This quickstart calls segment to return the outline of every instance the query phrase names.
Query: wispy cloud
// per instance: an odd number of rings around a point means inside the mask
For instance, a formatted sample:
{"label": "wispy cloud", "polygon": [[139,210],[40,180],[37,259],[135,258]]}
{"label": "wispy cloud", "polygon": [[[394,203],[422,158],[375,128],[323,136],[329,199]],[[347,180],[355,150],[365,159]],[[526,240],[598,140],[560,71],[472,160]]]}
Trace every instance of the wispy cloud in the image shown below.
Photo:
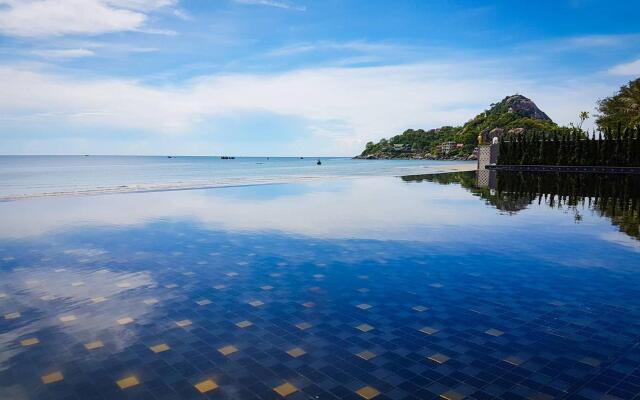
{"label": "wispy cloud", "polygon": [[4,5],[0,10],[0,34],[21,37],[36,37],[84,34],[93,35],[112,32],[131,31],[145,31],[156,33],[145,26],[149,12],[170,5],[175,4],[175,0],[135,0],[131,1],[115,0],[1,0],[0,4]]}
{"label": "wispy cloud", "polygon": [[616,65],[610,68],[607,72],[612,75],[621,76],[640,76],[640,59],[634,61],[626,63]]}
{"label": "wispy cloud", "polygon": [[39,50],[35,50],[30,53],[41,57],[48,58],[60,58],[64,59],[75,58],[88,57],[96,54],[92,51],[87,49],[81,48],[76,49],[57,49]]}
{"label": "wispy cloud", "polygon": [[274,0],[232,0],[235,2],[240,4],[251,5],[256,5],[272,7],[284,9],[302,11],[306,11],[306,7],[297,5],[290,3],[282,1]]}
{"label": "wispy cloud", "polygon": [[[579,110],[592,108],[596,99],[611,92],[612,87],[604,83],[575,79],[570,82],[556,81],[543,84],[523,79],[503,67],[511,64],[500,59],[493,63],[471,60],[464,63],[435,62],[394,66],[354,68],[313,68],[274,74],[239,74],[204,76],[176,86],[155,87],[124,79],[101,79],[79,80],[74,77],[10,66],[0,67],[0,86],[5,94],[0,98],[0,116],[13,119],[20,118],[22,126],[49,127],[55,124],[62,129],[66,126],[90,131],[94,127],[122,131],[170,135],[197,135],[200,125],[244,113],[258,112],[297,118],[306,122],[306,130],[299,135],[319,135],[324,137],[322,154],[356,154],[367,141],[397,133],[409,127],[437,127],[442,125],[462,123],[504,96],[517,92],[531,96],[538,105],[560,123],[572,122]],[[53,113],[47,122],[43,113]]]}

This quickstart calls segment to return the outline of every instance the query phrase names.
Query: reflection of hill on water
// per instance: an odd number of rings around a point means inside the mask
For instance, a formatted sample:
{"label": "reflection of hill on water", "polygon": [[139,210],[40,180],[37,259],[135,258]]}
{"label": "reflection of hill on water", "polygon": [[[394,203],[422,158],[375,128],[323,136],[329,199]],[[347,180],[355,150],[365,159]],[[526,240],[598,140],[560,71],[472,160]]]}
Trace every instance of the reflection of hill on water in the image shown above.
{"label": "reflection of hill on water", "polygon": [[611,174],[543,173],[494,171],[495,175],[488,179],[485,187],[478,187],[475,172],[458,173],[435,175],[425,175],[402,177],[405,182],[417,182],[426,181],[443,184],[457,183],[475,195],[483,198],[486,202],[507,213],[515,213],[525,208],[532,203],[545,204],[549,207],[573,212],[576,222],[581,220],[581,212],[586,209],[608,219],[623,232],[636,239],[640,239],[640,174]]}

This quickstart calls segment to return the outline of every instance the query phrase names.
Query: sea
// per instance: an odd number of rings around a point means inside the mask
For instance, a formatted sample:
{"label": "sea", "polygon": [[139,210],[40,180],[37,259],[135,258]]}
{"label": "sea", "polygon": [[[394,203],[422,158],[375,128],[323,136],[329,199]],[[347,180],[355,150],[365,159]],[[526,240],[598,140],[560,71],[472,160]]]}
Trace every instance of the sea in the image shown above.
{"label": "sea", "polygon": [[240,157],[225,160],[220,157],[158,156],[81,156],[0,156],[0,201],[26,197],[114,193],[161,190],[188,189],[260,184],[289,183],[337,178],[372,176],[396,176],[432,172],[447,166],[465,164],[473,166],[476,162],[409,160],[355,160],[350,158],[306,157]]}

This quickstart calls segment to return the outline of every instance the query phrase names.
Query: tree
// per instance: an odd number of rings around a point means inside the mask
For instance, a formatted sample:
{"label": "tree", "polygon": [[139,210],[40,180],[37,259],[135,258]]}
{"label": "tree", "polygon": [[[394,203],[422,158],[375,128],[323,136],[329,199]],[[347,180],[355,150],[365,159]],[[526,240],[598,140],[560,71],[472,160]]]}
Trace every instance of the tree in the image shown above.
{"label": "tree", "polygon": [[589,118],[589,112],[585,111],[581,111],[579,114],[579,120],[580,120],[577,126],[579,130],[582,130],[582,126],[585,121]]}
{"label": "tree", "polygon": [[599,113],[595,121],[601,129],[608,127],[612,127],[620,124],[624,127],[632,127],[640,123],[640,77],[621,87],[617,93],[598,102],[598,108]]}

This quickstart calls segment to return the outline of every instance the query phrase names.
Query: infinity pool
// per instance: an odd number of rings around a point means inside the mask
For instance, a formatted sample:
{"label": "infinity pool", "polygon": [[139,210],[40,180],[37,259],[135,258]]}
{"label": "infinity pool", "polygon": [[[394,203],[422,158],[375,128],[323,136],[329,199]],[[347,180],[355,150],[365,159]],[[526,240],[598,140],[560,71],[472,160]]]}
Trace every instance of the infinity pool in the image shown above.
{"label": "infinity pool", "polygon": [[640,395],[640,242],[633,232],[638,223],[637,202],[624,214],[601,211],[590,201],[564,202],[478,185],[474,173],[435,176],[362,178],[309,183],[97,196],[33,199],[0,203],[0,399],[374,399],[634,399]]}

